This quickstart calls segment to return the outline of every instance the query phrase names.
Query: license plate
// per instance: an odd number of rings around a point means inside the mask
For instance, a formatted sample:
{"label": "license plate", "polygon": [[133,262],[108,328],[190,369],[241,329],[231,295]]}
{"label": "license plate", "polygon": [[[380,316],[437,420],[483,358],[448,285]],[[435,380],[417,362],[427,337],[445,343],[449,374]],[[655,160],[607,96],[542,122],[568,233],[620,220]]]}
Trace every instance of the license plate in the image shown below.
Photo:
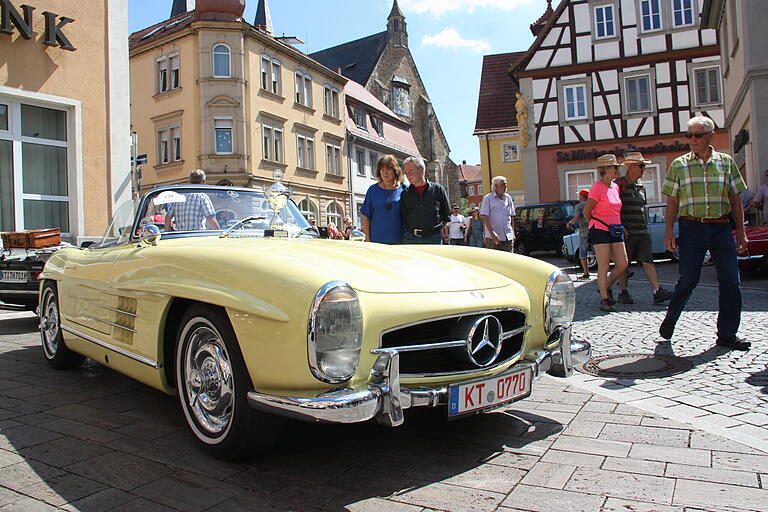
{"label": "license plate", "polygon": [[449,417],[455,417],[464,414],[494,408],[527,396],[531,393],[532,370],[527,368],[522,370],[498,376],[449,386],[449,394],[448,413]]}
{"label": "license plate", "polygon": [[0,280],[4,282],[17,283],[26,283],[28,280],[28,271],[11,271],[3,270]]}

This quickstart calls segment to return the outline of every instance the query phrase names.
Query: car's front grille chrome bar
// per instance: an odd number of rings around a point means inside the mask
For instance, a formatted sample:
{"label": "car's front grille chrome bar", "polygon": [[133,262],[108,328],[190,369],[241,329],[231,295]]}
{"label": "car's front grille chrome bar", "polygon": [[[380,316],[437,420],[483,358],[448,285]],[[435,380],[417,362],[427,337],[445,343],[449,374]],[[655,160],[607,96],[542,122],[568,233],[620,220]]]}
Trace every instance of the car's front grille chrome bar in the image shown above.
{"label": "car's front grille chrome bar", "polygon": [[[399,352],[410,352],[461,347],[465,347],[467,344],[467,340],[456,340],[454,341],[450,341],[435,343],[399,346],[385,348],[372,349],[370,353],[377,354],[393,350]],[[510,331],[505,331],[502,335],[502,340],[506,340],[526,331],[533,327],[529,325],[526,325]]]}

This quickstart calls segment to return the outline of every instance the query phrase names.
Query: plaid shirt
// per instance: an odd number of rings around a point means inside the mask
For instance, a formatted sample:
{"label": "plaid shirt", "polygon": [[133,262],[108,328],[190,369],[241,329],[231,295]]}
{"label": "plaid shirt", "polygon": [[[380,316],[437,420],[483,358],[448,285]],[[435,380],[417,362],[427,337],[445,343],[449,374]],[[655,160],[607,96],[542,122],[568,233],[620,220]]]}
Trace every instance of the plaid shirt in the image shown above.
{"label": "plaid shirt", "polygon": [[715,151],[710,145],[711,157],[706,164],[692,152],[676,158],[670,166],[665,180],[662,187],[662,194],[678,199],[680,216],[691,216],[703,218],[718,218],[729,214],[731,210],[729,199],[731,193],[739,193],[747,188],[734,161],[729,155]]}
{"label": "plaid shirt", "polygon": [[174,218],[176,231],[194,231],[208,228],[204,225],[205,217],[216,215],[211,201],[207,194],[203,193],[185,193],[186,202],[171,203],[168,209],[168,215]]}

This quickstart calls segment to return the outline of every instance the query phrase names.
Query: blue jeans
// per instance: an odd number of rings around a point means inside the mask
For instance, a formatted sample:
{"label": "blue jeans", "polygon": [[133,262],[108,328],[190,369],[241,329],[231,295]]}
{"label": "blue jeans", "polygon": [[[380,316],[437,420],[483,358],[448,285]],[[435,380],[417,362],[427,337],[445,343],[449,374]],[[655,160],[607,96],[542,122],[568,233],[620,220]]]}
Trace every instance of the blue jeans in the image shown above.
{"label": "blue jeans", "polygon": [[411,233],[405,232],[403,242],[405,244],[431,244],[442,245],[443,243],[442,235],[439,232],[432,235],[423,237],[419,237],[415,236]]}
{"label": "blue jeans", "polygon": [[680,317],[682,311],[699,280],[702,266],[706,251],[710,251],[717,274],[719,286],[719,312],[717,322],[717,337],[732,336],[738,331],[742,306],[742,300],[735,242],[730,225],[726,223],[703,223],[679,219],[679,278],[671,297],[665,321],[674,325]]}

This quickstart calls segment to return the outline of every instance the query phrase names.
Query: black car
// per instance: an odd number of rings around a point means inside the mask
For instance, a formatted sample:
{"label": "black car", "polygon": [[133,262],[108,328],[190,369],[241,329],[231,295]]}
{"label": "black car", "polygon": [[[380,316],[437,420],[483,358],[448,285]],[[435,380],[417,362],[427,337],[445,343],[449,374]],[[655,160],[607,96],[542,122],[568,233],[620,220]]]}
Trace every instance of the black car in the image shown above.
{"label": "black car", "polygon": [[532,251],[542,250],[547,251],[554,251],[564,256],[566,255],[562,237],[569,234],[573,231],[567,227],[567,222],[573,217],[575,205],[579,202],[574,200],[526,205],[516,209],[515,224],[515,252],[521,254],[527,254]]}
{"label": "black car", "polygon": [[35,310],[38,304],[38,290],[39,286],[38,277],[49,257],[61,247],[57,246],[43,249],[0,249],[0,307],[19,309]]}

